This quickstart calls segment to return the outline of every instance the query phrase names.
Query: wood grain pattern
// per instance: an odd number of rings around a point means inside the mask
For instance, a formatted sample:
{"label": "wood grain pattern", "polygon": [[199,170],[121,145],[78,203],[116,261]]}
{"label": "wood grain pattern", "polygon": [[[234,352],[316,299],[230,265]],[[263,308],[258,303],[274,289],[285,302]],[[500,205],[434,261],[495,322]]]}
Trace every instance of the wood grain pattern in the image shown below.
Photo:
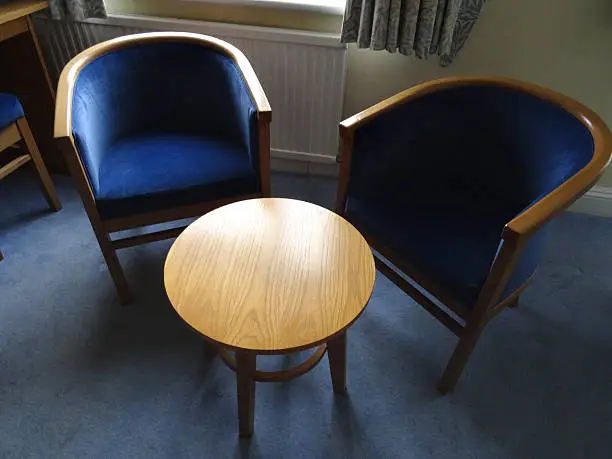
{"label": "wood grain pattern", "polygon": [[[314,352],[305,360],[291,368],[277,371],[273,371],[255,370],[254,375],[255,382],[280,382],[294,379],[308,372],[318,364],[326,353],[327,347],[326,343],[318,346]],[[218,348],[214,346],[217,349],[220,356],[226,365],[231,369],[236,371],[237,367],[236,361],[227,350]]]}
{"label": "wood grain pattern", "polygon": [[16,123],[12,123],[0,130],[0,151],[1,151],[13,145],[21,140],[21,135],[17,127]]}
{"label": "wood grain pattern", "polygon": [[0,180],[3,179],[22,166],[28,163],[31,159],[30,155],[24,154],[26,155],[21,155],[15,158],[0,168]]}
{"label": "wood grain pattern", "polygon": [[191,43],[219,50],[234,60],[241,72],[257,108],[259,119],[269,123],[271,119],[271,108],[261,85],[249,61],[240,50],[226,42],[213,37],[193,33],[173,32],[153,32],[119,37],[96,45],[84,51],[71,60],[65,67],[60,76],[57,92],[57,100],[55,116],[55,126],[54,137],[59,138],[71,136],[72,99],[74,87],[78,74],[89,62],[104,54],[133,46],[145,44],[175,42]]}
{"label": "wood grain pattern", "polygon": [[6,23],[44,9],[48,7],[48,1],[26,0],[13,0],[7,3],[0,4],[0,24]]}
{"label": "wood grain pattern", "polygon": [[171,248],[165,264],[165,287],[171,302],[178,313],[188,324],[205,336],[228,348],[266,353],[285,353],[313,347],[348,328],[363,311],[372,292],[375,276],[374,260],[368,245],[356,229],[345,220],[324,208],[300,201],[270,198],[238,202],[215,210],[197,220],[182,233]]}
{"label": "wood grain pattern", "polygon": [[0,24],[0,41],[7,40],[15,36],[28,31],[28,21],[24,18],[19,18],[6,23]]}
{"label": "wood grain pattern", "polygon": [[54,185],[49,174],[25,117],[23,117],[16,120],[16,124],[23,139],[39,179],[41,189],[50,208],[55,211],[59,211],[62,207]]}

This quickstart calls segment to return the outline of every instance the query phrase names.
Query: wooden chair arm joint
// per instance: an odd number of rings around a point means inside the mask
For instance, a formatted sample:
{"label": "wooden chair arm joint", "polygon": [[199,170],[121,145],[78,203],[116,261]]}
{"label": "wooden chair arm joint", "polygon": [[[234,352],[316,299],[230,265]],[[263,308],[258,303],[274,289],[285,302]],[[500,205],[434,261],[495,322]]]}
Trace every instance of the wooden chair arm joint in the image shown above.
{"label": "wooden chair arm joint", "polygon": [[263,110],[258,110],[258,112],[257,116],[260,121],[268,124],[271,123],[272,119],[272,114],[271,110],[265,109]]}
{"label": "wooden chair arm joint", "polygon": [[525,210],[506,225],[506,228],[513,233],[518,235],[525,236],[532,234],[538,230],[554,217],[565,210],[586,193],[597,181],[601,174],[585,184],[584,179],[577,175],[567,181],[537,202]]}

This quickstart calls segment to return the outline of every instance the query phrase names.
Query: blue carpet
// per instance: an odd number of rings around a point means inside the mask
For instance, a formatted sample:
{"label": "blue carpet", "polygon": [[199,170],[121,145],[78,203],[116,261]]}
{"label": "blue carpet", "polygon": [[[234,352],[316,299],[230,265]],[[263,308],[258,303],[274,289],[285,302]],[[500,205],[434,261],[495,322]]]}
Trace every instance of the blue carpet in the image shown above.
{"label": "blue carpet", "polygon": [[[440,397],[434,387],[457,339],[381,275],[367,311],[349,332],[349,396],[333,396],[326,358],[314,371],[290,383],[257,385],[255,433],[251,440],[238,440],[234,374],[217,360],[205,359],[201,339],[184,325],[169,306],[162,285],[163,262],[171,240],[124,250],[119,254],[137,301],[132,307],[121,308],[82,205],[67,177],[55,177],[65,209],[56,214],[46,212],[44,199],[29,174],[19,172],[0,183],[0,247],[6,258],[0,265],[0,458],[19,458],[323,458],[608,458],[612,449],[612,332],[612,221],[575,214],[564,214],[551,225],[549,242],[542,266],[518,309],[505,311],[488,325],[454,394]],[[273,179],[274,195],[297,197],[326,205],[333,203],[334,181],[278,174]],[[286,357],[267,357],[269,366],[286,365]]]}

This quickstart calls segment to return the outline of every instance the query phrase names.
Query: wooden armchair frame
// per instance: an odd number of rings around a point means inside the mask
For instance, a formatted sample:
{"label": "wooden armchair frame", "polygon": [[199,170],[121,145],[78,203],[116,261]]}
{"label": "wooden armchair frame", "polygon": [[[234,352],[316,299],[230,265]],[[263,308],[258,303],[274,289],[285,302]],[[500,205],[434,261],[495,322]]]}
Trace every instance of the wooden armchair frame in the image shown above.
{"label": "wooden armchair frame", "polygon": [[[112,239],[111,233],[134,228],[198,216],[216,208],[234,201],[258,197],[267,197],[270,193],[270,135],[271,109],[262,87],[249,61],[239,49],[221,40],[200,34],[172,32],[155,32],[120,37],[94,46],[80,53],[67,64],[60,77],[58,85],[54,136],[64,154],[70,171],[72,175],[122,303],[127,305],[131,300],[131,294],[124,274],[117,257],[115,250],[178,236],[184,227],[170,229],[126,238]],[[123,218],[108,219],[104,220],[98,212],[93,192],[80,157],[77,151],[72,131],[72,107],[74,87],[79,73],[93,60],[107,53],[139,45],[171,42],[190,43],[214,49],[230,57],[240,70],[257,109],[261,192],[214,201],[210,201],[166,210],[144,213]]]}
{"label": "wooden armchair frame", "polygon": [[[337,197],[336,212],[344,216],[346,205],[354,137],[357,129],[382,114],[404,104],[428,94],[449,88],[473,85],[491,85],[523,92],[548,101],[563,108],[586,126],[594,140],[594,155],[587,165],[558,187],[506,224],[501,235],[501,245],[473,307],[469,308],[450,295],[441,287],[432,283],[383,244],[366,233],[365,237],[383,257],[375,256],[377,268],[387,277],[459,337],[459,342],[437,386],[440,392],[445,393],[454,388],[481,333],[488,321],[506,307],[516,307],[519,297],[531,278],[501,302],[500,298],[518,259],[529,238],[548,221],[569,206],[595,184],[610,161],[612,149],[612,135],[602,119],[595,113],[580,103],[566,96],[541,87],[510,79],[486,77],[453,77],[425,83],[404,91],[369,108],[343,121],[340,125],[341,146],[340,161],[340,180]],[[439,306],[406,280],[392,268],[391,264],[407,275],[439,300],[448,310]]]}
{"label": "wooden armchair frame", "polygon": [[[0,130],[0,154],[6,149],[13,145],[23,141],[24,152],[0,168],[0,180],[31,161],[40,181],[40,185],[46,200],[50,208],[57,213],[62,207],[54,186],[25,117],[20,117],[12,123]],[[0,261],[4,258],[0,250]]]}

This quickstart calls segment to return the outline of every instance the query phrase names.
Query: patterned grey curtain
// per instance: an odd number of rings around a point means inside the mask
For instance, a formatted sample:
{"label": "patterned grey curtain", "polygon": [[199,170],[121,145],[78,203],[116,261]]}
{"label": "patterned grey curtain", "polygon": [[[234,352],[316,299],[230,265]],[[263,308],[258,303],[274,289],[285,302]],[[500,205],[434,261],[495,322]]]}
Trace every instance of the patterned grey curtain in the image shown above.
{"label": "patterned grey curtain", "polygon": [[373,50],[386,50],[393,53],[397,51],[405,55],[415,55],[422,59],[434,54],[440,55],[440,61],[443,66],[449,65],[465,43],[480,13],[481,8],[486,0],[347,0],[342,29],[341,39],[342,43],[357,43],[360,48],[369,48]]}
{"label": "patterned grey curtain", "polygon": [[49,5],[51,16],[55,19],[62,19],[66,18],[76,20],[82,20],[93,17],[98,18],[102,18],[106,17],[106,11],[104,3],[104,0],[50,0]]}

